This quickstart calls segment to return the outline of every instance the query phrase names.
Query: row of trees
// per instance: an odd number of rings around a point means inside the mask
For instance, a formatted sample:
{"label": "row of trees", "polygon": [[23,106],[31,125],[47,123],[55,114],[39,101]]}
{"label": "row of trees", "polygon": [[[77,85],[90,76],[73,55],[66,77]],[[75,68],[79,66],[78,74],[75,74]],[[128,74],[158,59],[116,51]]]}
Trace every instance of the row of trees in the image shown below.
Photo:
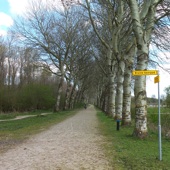
{"label": "row of trees", "polygon": [[[103,68],[108,78],[108,92],[104,99],[102,95],[99,97],[100,107],[104,106],[108,114],[118,119],[122,120],[122,125],[129,125],[131,122],[131,115],[130,111],[131,101],[131,73],[134,66],[136,70],[147,70],[150,62],[151,64],[156,62],[156,57],[152,63],[149,54],[149,49],[150,45],[157,46],[160,48],[165,45],[164,50],[167,46],[167,42],[164,38],[164,42],[160,45],[155,38],[162,35],[164,29],[163,26],[166,27],[167,33],[169,33],[168,24],[167,22],[169,14],[169,2],[157,0],[145,1],[128,0],[128,1],[121,0],[117,1],[90,1],[86,0],[84,7],[88,10],[89,16],[93,29],[103,48],[105,48],[105,55],[101,56],[104,60],[105,69]],[[146,84],[146,76],[136,76],[134,82],[135,104],[135,122],[134,135],[142,138],[146,137],[148,132],[147,125],[147,107]],[[104,100],[105,104],[102,103]],[[104,94],[106,94],[104,89]]]}
{"label": "row of trees", "polygon": [[[158,62],[155,51],[148,51],[151,44],[153,49],[156,45],[160,50],[166,50],[169,44],[167,43],[168,39],[163,39],[169,32],[168,22],[169,12],[169,2],[158,0],[143,0],[139,1],[133,0],[116,0],[112,1],[110,0],[76,1],[62,0],[62,8],[60,9],[53,3],[44,4],[37,1],[32,3],[32,7],[23,16],[16,19],[15,24],[11,31],[11,33],[17,40],[21,47],[25,47],[30,50],[34,51],[34,55],[33,66],[37,68],[42,68],[57,77],[56,96],[55,111],[61,110],[61,99],[64,90],[64,103],[63,108],[66,109],[73,107],[74,103],[87,100],[94,103],[104,110],[110,116],[122,120],[122,125],[131,125],[131,87],[134,86],[136,114],[135,126],[134,131],[134,135],[142,138],[146,137],[148,132],[147,125],[146,79],[145,76],[138,76],[133,79],[131,75],[132,69],[141,70],[147,70],[151,64],[153,65]],[[31,60],[31,56],[27,55],[27,60]],[[31,74],[31,69],[27,71]],[[17,68],[21,69],[21,65]]]}

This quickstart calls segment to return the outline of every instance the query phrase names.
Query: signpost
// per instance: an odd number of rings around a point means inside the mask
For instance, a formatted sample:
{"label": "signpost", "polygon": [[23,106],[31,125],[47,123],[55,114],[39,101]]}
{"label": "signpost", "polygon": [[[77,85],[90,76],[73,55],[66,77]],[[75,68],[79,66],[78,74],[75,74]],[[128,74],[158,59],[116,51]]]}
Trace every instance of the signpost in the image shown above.
{"label": "signpost", "polygon": [[158,70],[135,70],[133,71],[132,72],[133,76],[137,76],[148,75],[158,75]]}
{"label": "signpost", "polygon": [[154,79],[154,83],[158,83],[158,130],[159,144],[159,159],[161,162],[162,158],[162,149],[161,134],[161,122],[160,107],[160,82],[159,84],[160,80],[159,72],[158,74]]}
{"label": "signpost", "polygon": [[154,83],[158,83],[159,85],[160,77],[159,75],[154,78]]}
{"label": "signpost", "polygon": [[135,70],[133,71],[132,72],[133,76],[140,76],[153,75],[157,75],[154,79],[154,83],[158,83],[158,134],[159,142],[158,140],[159,144],[159,159],[161,162],[162,158],[162,148],[161,133],[161,122],[160,107],[160,83],[159,85],[160,80],[159,71],[157,70]]}

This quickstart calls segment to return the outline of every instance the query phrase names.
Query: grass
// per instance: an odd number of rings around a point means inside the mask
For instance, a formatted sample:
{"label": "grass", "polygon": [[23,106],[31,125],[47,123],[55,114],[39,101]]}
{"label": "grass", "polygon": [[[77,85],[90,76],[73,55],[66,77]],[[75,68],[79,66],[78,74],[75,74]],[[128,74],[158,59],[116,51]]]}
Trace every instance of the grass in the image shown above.
{"label": "grass", "polygon": [[164,137],[163,136],[162,142],[162,146],[163,160],[161,161],[158,160],[158,136],[157,132],[150,130],[148,138],[141,140],[132,136],[133,131],[134,127],[133,125],[129,127],[120,127],[119,131],[116,130],[116,122],[112,119],[106,116],[100,111],[99,110],[97,114],[100,121],[99,125],[101,133],[105,136],[107,141],[104,146],[106,152],[108,156],[108,157],[112,158],[111,162],[117,170],[122,170],[126,169],[133,170],[168,170],[170,167],[170,140]]}
{"label": "grass", "polygon": [[[61,111],[63,112],[54,113],[47,115],[41,116],[39,112],[34,112],[37,116],[19,120],[10,121],[0,122],[0,152],[2,152],[12,147],[16,144],[21,143],[26,139],[27,139],[33,135],[47,129],[51,126],[60,122],[76,113],[76,111]],[[31,113],[26,113],[29,114],[33,114]],[[7,117],[9,116],[7,115],[6,115]]]}
{"label": "grass", "polygon": [[[147,110],[148,110],[148,114],[154,114],[152,113],[157,114],[158,112],[158,107],[148,107]],[[170,113],[170,108],[162,107],[160,107],[160,113]]]}

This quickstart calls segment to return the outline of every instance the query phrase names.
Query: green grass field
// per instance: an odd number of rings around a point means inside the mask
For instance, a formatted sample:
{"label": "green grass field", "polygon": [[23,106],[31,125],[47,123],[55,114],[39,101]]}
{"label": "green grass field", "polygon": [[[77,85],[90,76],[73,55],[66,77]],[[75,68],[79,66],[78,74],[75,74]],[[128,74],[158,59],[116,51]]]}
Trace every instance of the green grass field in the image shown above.
{"label": "green grass field", "polygon": [[[120,127],[119,131],[116,130],[116,122],[112,119],[106,116],[100,111],[99,110],[97,114],[100,121],[99,125],[101,133],[105,136],[107,141],[104,146],[107,155],[111,158],[111,162],[116,168],[116,170],[122,169],[137,170],[169,170],[170,168],[170,139],[162,135],[162,146],[163,160],[161,161],[158,160],[159,155],[158,150],[158,142],[157,121],[157,116],[156,114],[152,114],[148,119],[149,119],[148,125],[149,129],[149,134],[147,138],[142,140],[136,138],[132,136],[133,131],[134,127],[134,123],[129,127]],[[162,120],[170,120],[170,115],[162,115]],[[149,124],[152,124],[151,128]],[[152,128],[153,126],[156,128]]]}

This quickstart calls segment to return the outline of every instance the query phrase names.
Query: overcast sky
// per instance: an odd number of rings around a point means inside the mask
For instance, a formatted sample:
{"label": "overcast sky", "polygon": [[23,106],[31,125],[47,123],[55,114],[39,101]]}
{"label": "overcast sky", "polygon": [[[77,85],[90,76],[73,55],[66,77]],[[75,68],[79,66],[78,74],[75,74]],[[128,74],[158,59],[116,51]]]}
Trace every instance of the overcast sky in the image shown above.
{"label": "overcast sky", "polygon": [[[28,3],[29,0],[0,0],[0,35],[6,35],[7,29],[11,26],[13,25],[13,21],[12,17],[14,17],[17,15],[22,15],[22,14],[25,10],[29,8]],[[150,97],[154,94],[157,98],[158,91],[157,84],[154,84],[154,77],[156,76],[148,76],[147,79],[147,96]],[[164,88],[170,86],[170,75],[164,71],[163,72],[160,68],[160,93],[163,94],[164,94]],[[50,1],[55,2],[56,5],[60,5],[59,4],[58,0],[48,0],[47,1],[48,2]],[[165,65],[165,68],[170,68],[170,66],[169,65]],[[170,53],[167,53],[168,57],[170,58]],[[42,2],[43,1],[43,2],[47,0],[41,0],[40,1]]]}

